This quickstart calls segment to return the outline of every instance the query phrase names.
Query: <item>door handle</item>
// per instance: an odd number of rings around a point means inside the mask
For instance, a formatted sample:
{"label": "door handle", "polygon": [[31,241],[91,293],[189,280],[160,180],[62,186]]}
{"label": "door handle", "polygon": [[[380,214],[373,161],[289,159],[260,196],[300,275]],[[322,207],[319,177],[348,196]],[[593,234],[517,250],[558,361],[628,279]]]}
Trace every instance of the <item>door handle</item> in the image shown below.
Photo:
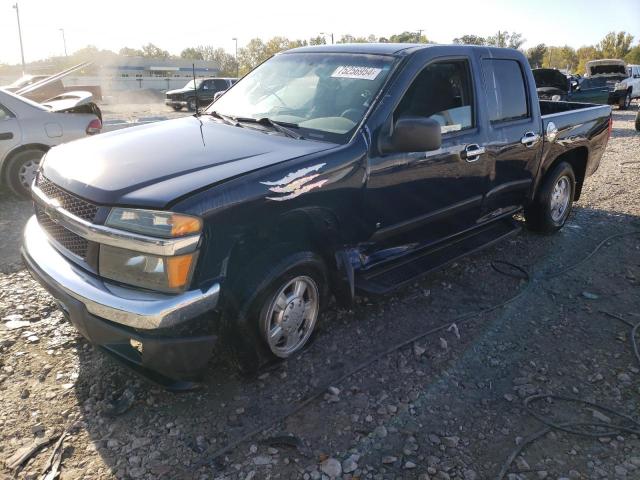
{"label": "door handle", "polygon": [[540,135],[537,134],[531,131],[525,133],[523,137],[521,139],[521,143],[527,147],[531,147],[535,145],[540,139]]}
{"label": "door handle", "polygon": [[3,132],[5,133],[0,133],[0,140],[9,140],[13,138],[13,133],[11,132]]}
{"label": "door handle", "polygon": [[479,160],[480,156],[486,152],[486,149],[477,144],[470,144],[465,146],[464,150],[461,153],[461,157],[465,160],[470,163]]}

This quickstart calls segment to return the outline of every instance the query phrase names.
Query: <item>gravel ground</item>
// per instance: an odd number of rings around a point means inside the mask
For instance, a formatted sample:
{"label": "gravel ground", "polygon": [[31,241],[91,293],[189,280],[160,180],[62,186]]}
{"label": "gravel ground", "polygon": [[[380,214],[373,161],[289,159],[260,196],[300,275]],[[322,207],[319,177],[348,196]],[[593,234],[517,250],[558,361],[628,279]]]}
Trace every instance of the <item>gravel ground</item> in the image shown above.
{"label": "gravel ground", "polygon": [[[632,161],[640,159],[640,134],[633,129],[634,111],[615,111],[613,135],[599,171],[588,182],[567,226],[555,236],[541,236],[524,231],[513,239],[462,260],[393,295],[382,298],[359,298],[353,310],[330,309],[322,318],[314,342],[299,356],[250,378],[238,376],[221,358],[214,361],[201,391],[173,395],[138,378],[80,338],[57,311],[51,298],[17,267],[18,232],[30,205],[1,198],[2,270],[0,277],[0,458],[5,459],[35,439],[63,432],[61,479],[147,478],[194,479],[495,479],[514,448],[525,447],[508,468],[508,479],[640,479],[640,441],[637,434],[614,428],[618,424],[638,431],[640,370],[630,345],[630,328],[611,314],[633,324],[640,322],[640,235],[612,238],[586,262],[560,276],[549,279],[549,274],[581,260],[609,235],[640,230],[640,166]],[[571,396],[609,407],[611,411],[546,399],[531,408],[559,422],[597,422],[613,426],[589,438],[553,429],[528,442],[544,426],[526,410],[523,399],[537,393]],[[0,477],[38,478],[55,448],[53,442],[16,472],[0,466]],[[496,272],[491,262],[504,260],[531,271],[533,282]],[[460,318],[463,314],[504,302],[520,292],[519,296],[505,306],[477,316]],[[398,349],[392,347],[442,325],[442,329]],[[219,450],[244,436],[248,437],[217,458]],[[347,374],[366,363],[355,375]]]}

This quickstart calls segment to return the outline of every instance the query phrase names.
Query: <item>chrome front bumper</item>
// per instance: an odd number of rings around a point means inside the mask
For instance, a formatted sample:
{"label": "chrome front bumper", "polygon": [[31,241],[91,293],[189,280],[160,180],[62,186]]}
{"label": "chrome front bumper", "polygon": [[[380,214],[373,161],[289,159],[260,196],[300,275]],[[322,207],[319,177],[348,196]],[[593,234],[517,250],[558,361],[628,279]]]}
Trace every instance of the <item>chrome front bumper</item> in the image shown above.
{"label": "chrome front bumper", "polygon": [[72,297],[82,303],[90,314],[123,325],[135,328],[148,330],[175,326],[214,309],[218,303],[220,285],[216,283],[209,287],[206,291],[194,290],[175,295],[151,292],[130,288],[107,282],[81,269],[68,260],[53,247],[38,223],[36,217],[32,216],[25,227],[22,255],[26,265],[39,282],[43,283],[54,296],[56,292]]}

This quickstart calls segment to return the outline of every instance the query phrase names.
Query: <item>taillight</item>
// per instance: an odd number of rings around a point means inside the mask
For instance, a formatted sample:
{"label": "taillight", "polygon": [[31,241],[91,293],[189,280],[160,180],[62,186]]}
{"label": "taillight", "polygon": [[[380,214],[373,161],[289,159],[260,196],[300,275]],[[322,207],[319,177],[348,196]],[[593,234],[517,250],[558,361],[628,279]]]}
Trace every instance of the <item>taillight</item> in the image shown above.
{"label": "taillight", "polygon": [[608,135],[607,139],[610,139],[612,131],[613,123],[611,115],[609,118],[608,125]]}
{"label": "taillight", "polygon": [[100,133],[102,126],[101,120],[96,118],[89,123],[86,129],[86,131],[87,135],[91,135]]}

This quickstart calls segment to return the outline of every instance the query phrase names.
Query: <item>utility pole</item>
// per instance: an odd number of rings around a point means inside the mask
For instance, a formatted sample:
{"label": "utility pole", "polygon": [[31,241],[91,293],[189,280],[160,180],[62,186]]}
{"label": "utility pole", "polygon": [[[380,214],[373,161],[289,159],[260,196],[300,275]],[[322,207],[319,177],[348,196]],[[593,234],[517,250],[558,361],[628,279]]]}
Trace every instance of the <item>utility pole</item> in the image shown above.
{"label": "utility pole", "polygon": [[240,77],[239,76],[239,72],[238,53],[238,39],[235,37],[231,39],[235,42],[235,51],[236,71],[236,78]]}
{"label": "utility pole", "polygon": [[320,32],[320,35],[326,36],[330,36],[331,38],[331,43],[333,46],[334,42],[334,34],[332,33],[328,33]]}
{"label": "utility pole", "polygon": [[63,42],[64,48],[65,57],[67,57],[68,56],[67,51],[65,35],[64,29],[62,28],[58,29],[61,31],[62,35]]}
{"label": "utility pole", "polygon": [[17,1],[13,6],[13,7],[16,11],[17,20],[19,36],[20,46],[21,52],[22,70],[23,76],[25,73],[25,64],[23,46],[21,31],[20,21],[19,14],[19,9]]}

